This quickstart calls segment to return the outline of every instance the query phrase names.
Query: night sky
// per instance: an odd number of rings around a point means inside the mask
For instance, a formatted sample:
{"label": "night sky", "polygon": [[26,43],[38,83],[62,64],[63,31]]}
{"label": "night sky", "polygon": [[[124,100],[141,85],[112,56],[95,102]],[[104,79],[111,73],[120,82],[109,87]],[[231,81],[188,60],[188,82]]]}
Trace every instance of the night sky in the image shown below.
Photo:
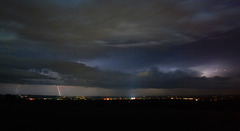
{"label": "night sky", "polygon": [[126,95],[209,95],[240,94],[240,0],[106,0],[102,1],[98,0],[0,0],[0,94],[26,94],[49,95],[59,95],[57,87],[61,90],[61,95],[84,95],[88,96],[101,95],[117,96]]}

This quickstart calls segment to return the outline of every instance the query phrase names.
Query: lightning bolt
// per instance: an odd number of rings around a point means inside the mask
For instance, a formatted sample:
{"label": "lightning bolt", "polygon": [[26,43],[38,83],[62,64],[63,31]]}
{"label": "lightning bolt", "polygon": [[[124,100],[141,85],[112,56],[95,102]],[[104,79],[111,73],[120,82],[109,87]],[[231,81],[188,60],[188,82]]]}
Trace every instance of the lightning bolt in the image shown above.
{"label": "lightning bolt", "polygon": [[16,88],[16,94],[18,94],[21,86],[21,84],[18,84]]}
{"label": "lightning bolt", "polygon": [[61,94],[59,86],[57,86],[58,95],[61,96]]}
{"label": "lightning bolt", "polygon": [[213,72],[218,72],[219,68],[219,65],[217,65],[217,67],[215,71]]}

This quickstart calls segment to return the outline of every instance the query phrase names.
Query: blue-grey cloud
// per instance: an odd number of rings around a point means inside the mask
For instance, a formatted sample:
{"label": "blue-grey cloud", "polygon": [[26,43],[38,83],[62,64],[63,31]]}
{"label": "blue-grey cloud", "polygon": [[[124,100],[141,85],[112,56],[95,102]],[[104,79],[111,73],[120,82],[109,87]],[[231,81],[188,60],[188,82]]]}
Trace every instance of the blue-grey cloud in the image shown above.
{"label": "blue-grey cloud", "polygon": [[[44,61],[22,60],[15,60],[11,61],[9,58],[9,62],[1,63],[1,67],[6,67],[2,68],[0,78],[1,76],[0,82],[9,83],[33,84],[64,85],[80,86],[89,87],[95,87],[115,89],[130,89],[147,88],[170,89],[184,88],[197,89],[235,89],[239,83],[239,76],[231,77],[203,77],[201,72],[196,71],[192,70],[186,70],[162,71],[156,67],[145,70],[135,73],[126,73],[117,71],[101,70],[86,66],[86,65],[78,63],[58,61]],[[26,63],[31,62],[30,65]]]}
{"label": "blue-grey cloud", "polygon": [[[92,0],[88,1],[82,0],[71,1],[57,0],[50,1],[46,0],[37,1],[27,0],[6,0],[8,1],[1,0],[0,9],[0,82],[35,84],[57,84],[74,85],[90,87],[117,88],[214,88],[222,87],[227,88],[235,88],[239,83],[239,50],[240,4],[238,1],[228,1],[210,0],[206,1],[198,0],[172,0],[168,1],[158,0],[145,0],[141,1],[133,0],[113,1],[115,0],[101,1]],[[222,67],[221,72],[213,74],[214,69],[211,67]]]}
{"label": "blue-grey cloud", "polygon": [[3,1],[1,5],[1,25],[3,25],[6,30],[14,31],[20,38],[48,42],[56,46],[62,43],[72,46],[82,46],[97,45],[108,46],[127,47],[153,45],[171,45],[187,43],[198,40],[198,38],[206,37],[210,33],[216,31],[225,31],[239,26],[237,17],[240,11],[238,1],[232,2],[208,1],[188,1],[184,0],[178,1],[159,1],[155,0],[149,1],[106,1],[102,2],[96,1],[72,1],[68,2],[64,1],[11,1]]}

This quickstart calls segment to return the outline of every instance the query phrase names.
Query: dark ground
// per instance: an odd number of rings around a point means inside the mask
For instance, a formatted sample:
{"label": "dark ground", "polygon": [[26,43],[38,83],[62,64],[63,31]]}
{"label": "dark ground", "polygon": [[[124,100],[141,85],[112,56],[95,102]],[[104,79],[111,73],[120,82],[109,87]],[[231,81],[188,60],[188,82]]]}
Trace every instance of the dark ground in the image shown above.
{"label": "dark ground", "polygon": [[239,102],[232,101],[210,102],[179,101],[170,101],[148,100],[142,101],[138,100],[132,101],[52,101],[13,101],[1,101],[1,119],[5,122],[1,122],[1,130],[56,130],[102,130],[100,129],[109,130],[157,130],[161,131],[170,130],[180,131],[181,130],[185,131],[189,130],[194,131],[240,131],[240,110]]}

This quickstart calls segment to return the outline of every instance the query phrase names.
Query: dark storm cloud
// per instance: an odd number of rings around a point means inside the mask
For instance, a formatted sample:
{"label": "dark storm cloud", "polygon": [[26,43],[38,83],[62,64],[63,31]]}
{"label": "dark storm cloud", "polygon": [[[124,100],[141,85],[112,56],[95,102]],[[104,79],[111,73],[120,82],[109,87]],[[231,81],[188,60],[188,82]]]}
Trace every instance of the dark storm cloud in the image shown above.
{"label": "dark storm cloud", "polygon": [[[0,0],[0,82],[36,84],[57,84],[74,85],[90,87],[117,88],[211,88],[235,88],[239,83],[239,64],[238,60],[239,52],[239,40],[240,3],[237,1],[228,1],[210,0],[206,1],[198,0],[143,0],[99,1],[91,0],[87,1],[81,0],[72,1],[56,0],[43,0],[39,1],[29,0]],[[231,71],[220,77],[203,77],[202,67],[209,68],[205,64],[215,64],[218,63],[229,63]],[[87,66],[87,62],[92,66],[100,66],[100,69]],[[85,61],[86,64],[80,64]]]}
{"label": "dark storm cloud", "polygon": [[155,0],[149,1],[79,1],[72,2],[60,1],[10,1],[1,1],[1,21],[2,29],[4,34],[9,34],[7,39],[4,35],[0,36],[2,40],[8,40],[16,38],[28,39],[38,41],[50,42],[55,47],[64,44],[71,47],[95,45],[126,47],[150,45],[181,44],[195,41],[215,31],[224,31],[239,26],[238,21],[239,21],[238,16],[240,11],[238,7],[238,2],[200,1],[186,1],[182,0],[160,1]]}
{"label": "dark storm cloud", "polygon": [[139,72],[135,74],[131,74],[122,72],[112,71],[104,71],[100,70],[90,67],[88,67],[83,64],[69,62],[57,61],[41,61],[41,62],[30,60],[32,62],[29,64],[29,60],[15,60],[11,61],[9,58],[9,62],[1,63],[1,67],[5,67],[4,71],[1,71],[1,77],[0,81],[6,83],[36,84],[65,85],[81,86],[90,87],[97,87],[115,89],[128,89],[147,88],[170,89],[182,88],[205,89],[232,89],[236,88],[239,83],[239,77],[213,77],[209,78],[205,77],[201,77],[201,73],[196,71],[190,70],[178,70],[166,72],[161,71],[157,68],[153,68]]}
{"label": "dark storm cloud", "polygon": [[114,70],[131,71],[139,70],[152,67],[153,65],[158,66],[163,69],[169,69],[171,68],[184,69],[203,65],[216,66],[214,67],[221,66],[228,70],[234,70],[240,74],[238,68],[240,64],[239,61],[240,51],[239,53],[240,45],[237,43],[240,43],[240,38],[238,37],[240,34],[240,29],[236,27],[236,29],[222,33],[217,33],[213,34],[206,38],[201,39],[197,41],[181,45],[171,46],[173,47],[165,46],[142,47],[128,48],[115,48],[108,51],[108,57],[100,57],[97,59],[90,60],[85,62],[88,66],[99,66],[100,68],[107,69],[109,68]]}
{"label": "dark storm cloud", "polygon": [[[82,0],[72,1],[49,1],[45,0],[41,1],[31,1],[33,0],[20,1],[10,0],[6,1],[2,0],[0,6],[0,30],[1,52],[11,55],[36,58],[69,60],[88,59],[94,59],[100,57],[115,57],[113,52],[117,51],[121,54],[129,53],[127,49],[144,58],[149,56],[153,58],[150,53],[161,52],[162,46],[171,46],[185,44],[191,42],[195,42],[217,32],[222,32],[232,30],[239,26],[239,18],[240,10],[238,1],[224,1],[213,0],[209,1],[193,0],[182,0],[160,1],[156,0],[132,1],[86,1]],[[158,57],[165,56],[169,54],[157,53]],[[154,61],[150,59],[144,63],[150,63]]]}
{"label": "dark storm cloud", "polygon": [[235,78],[225,77],[215,77],[209,78],[205,77],[201,77],[201,73],[199,72],[194,71],[190,70],[178,70],[172,71],[165,73],[155,69],[151,69],[151,70],[142,74],[140,78],[139,79],[138,84],[144,88],[165,88],[169,89],[174,88],[187,88],[206,89],[217,89],[226,88],[230,89],[233,88],[237,88],[237,86],[236,86],[239,82],[239,77]]}

